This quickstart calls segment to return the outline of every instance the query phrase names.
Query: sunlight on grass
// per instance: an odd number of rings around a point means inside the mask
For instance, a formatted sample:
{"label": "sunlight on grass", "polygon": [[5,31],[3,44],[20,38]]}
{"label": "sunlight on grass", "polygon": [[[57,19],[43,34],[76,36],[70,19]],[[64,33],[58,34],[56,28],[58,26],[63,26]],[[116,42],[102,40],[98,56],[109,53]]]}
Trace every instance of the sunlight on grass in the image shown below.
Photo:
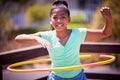
{"label": "sunlight on grass", "polygon": [[91,28],[91,25],[89,24],[69,24],[68,27],[68,29],[77,28]]}

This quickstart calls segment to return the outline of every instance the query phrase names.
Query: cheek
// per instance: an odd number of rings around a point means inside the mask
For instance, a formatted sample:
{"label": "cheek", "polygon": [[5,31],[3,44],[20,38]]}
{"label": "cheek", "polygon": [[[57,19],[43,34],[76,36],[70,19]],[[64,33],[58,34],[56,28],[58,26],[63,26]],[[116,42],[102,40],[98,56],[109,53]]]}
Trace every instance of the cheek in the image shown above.
{"label": "cheek", "polygon": [[52,25],[54,23],[53,19],[50,19],[50,24]]}
{"label": "cheek", "polygon": [[55,21],[51,20],[50,23],[52,25],[56,24],[55,23]]}
{"label": "cheek", "polygon": [[55,21],[51,20],[50,19],[50,24],[53,28],[55,24]]}

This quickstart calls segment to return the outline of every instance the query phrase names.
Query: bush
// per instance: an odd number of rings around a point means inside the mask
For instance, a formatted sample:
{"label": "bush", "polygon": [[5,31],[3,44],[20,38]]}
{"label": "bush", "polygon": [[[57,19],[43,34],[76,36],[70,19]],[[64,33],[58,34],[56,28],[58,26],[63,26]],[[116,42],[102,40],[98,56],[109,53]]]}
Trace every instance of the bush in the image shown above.
{"label": "bush", "polygon": [[75,24],[78,23],[84,23],[86,21],[87,17],[88,16],[84,15],[86,14],[81,11],[71,11],[71,23]]}
{"label": "bush", "polygon": [[50,5],[35,5],[31,7],[27,10],[26,15],[27,21],[31,24],[35,22],[41,22],[47,18],[48,18],[50,7]]}
{"label": "bush", "polygon": [[[120,38],[120,9],[119,0],[103,0],[102,5],[102,6],[106,6],[110,7],[112,15],[113,21],[113,35],[112,36],[116,38]],[[98,8],[95,13],[93,17],[92,26],[94,28],[102,28],[104,25],[103,26],[104,22],[103,24],[104,21],[99,11],[100,11],[100,8]]]}

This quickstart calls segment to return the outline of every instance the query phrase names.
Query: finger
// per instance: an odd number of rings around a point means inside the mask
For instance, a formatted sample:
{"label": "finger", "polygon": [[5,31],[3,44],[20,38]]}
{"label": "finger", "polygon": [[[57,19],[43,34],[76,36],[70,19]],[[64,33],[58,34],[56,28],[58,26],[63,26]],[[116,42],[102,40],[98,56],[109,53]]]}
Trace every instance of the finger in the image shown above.
{"label": "finger", "polygon": [[47,48],[46,47],[45,43],[42,42],[41,44],[43,48]]}
{"label": "finger", "polygon": [[52,46],[50,42],[46,41],[44,41],[44,48],[51,49],[52,49]]}
{"label": "finger", "polygon": [[52,47],[51,43],[44,39],[40,38],[36,40],[39,41],[37,42],[41,44],[43,48],[52,49]]}
{"label": "finger", "polygon": [[42,39],[38,42],[42,45],[43,48],[47,48],[46,45],[46,41]]}
{"label": "finger", "polygon": [[52,49],[52,47],[49,43],[48,45],[46,45],[47,50],[48,49]]}
{"label": "finger", "polygon": [[105,7],[107,6],[103,7],[105,9],[109,9],[109,7]]}
{"label": "finger", "polygon": [[108,7],[104,7],[100,10],[104,12],[105,11],[110,11],[110,8]]}
{"label": "finger", "polygon": [[101,15],[106,15],[110,14],[110,10],[109,7],[102,7],[100,10],[100,12],[103,14]]}
{"label": "finger", "polygon": [[51,43],[48,42],[47,45],[48,43],[48,49],[52,49],[52,47]]}

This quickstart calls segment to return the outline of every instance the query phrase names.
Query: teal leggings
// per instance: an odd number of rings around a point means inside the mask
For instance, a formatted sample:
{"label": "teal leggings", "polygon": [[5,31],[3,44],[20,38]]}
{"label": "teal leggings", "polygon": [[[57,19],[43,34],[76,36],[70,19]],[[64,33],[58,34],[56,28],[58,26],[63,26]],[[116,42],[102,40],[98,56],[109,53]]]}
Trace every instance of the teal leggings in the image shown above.
{"label": "teal leggings", "polygon": [[47,80],[87,80],[85,73],[84,75],[84,70],[82,70],[78,75],[72,78],[62,78],[58,76],[51,72],[49,75]]}

